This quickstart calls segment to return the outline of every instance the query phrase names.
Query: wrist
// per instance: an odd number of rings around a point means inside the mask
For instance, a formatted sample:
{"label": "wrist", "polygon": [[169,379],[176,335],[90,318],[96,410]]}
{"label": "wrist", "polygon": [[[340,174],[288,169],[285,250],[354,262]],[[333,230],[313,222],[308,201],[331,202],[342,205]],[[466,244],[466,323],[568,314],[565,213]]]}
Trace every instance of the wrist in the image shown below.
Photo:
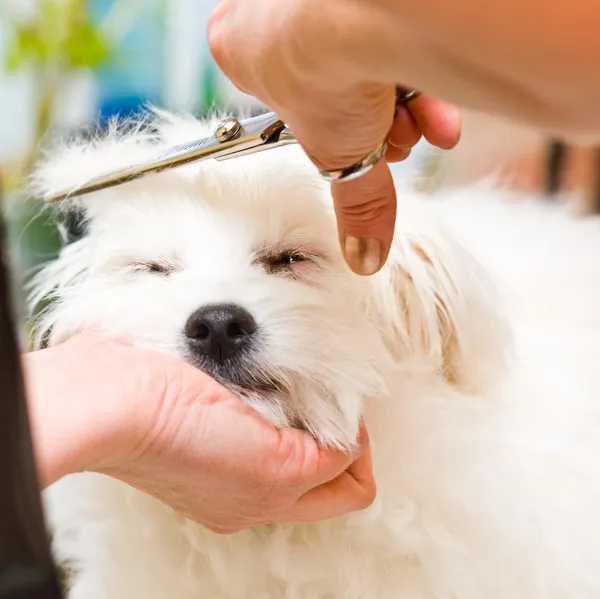
{"label": "wrist", "polygon": [[128,413],[136,411],[130,400],[136,394],[130,387],[133,373],[126,371],[126,355],[114,355],[126,349],[113,342],[89,336],[80,339],[76,338],[64,344],[26,354],[22,359],[30,422],[40,484],[45,487],[69,474],[89,470],[99,470],[106,464],[118,459],[124,443],[135,443],[135,431],[126,429],[126,424],[136,420]]}

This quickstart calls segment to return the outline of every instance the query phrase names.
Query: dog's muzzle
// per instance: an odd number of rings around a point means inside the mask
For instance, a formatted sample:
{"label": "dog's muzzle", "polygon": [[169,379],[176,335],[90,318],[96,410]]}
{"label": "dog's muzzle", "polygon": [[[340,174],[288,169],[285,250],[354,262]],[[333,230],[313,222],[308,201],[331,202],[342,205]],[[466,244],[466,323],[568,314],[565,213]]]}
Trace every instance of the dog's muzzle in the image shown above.
{"label": "dog's muzzle", "polygon": [[246,309],[234,304],[214,304],[201,307],[188,318],[184,328],[186,351],[188,361],[214,378],[225,386],[235,390],[245,390],[262,393],[279,390],[281,386],[277,381],[258,370],[255,359],[258,343],[258,327],[253,317]]}
{"label": "dog's muzzle", "polygon": [[250,313],[240,306],[232,304],[215,304],[202,307],[192,314],[187,320],[184,331],[187,342],[188,348],[194,356],[220,366],[237,358],[241,354],[248,349],[257,330],[257,326],[254,319]]}

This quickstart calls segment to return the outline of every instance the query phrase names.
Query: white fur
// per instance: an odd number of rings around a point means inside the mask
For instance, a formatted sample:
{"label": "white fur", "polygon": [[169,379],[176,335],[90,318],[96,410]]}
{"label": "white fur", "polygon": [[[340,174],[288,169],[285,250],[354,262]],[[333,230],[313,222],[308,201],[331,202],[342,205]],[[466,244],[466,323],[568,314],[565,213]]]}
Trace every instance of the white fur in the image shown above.
{"label": "white fur", "polygon": [[[340,257],[330,196],[299,148],[289,147],[228,162],[187,166],[64,204],[67,209],[84,207],[90,230],[35,278],[32,302],[51,295],[55,301],[39,320],[39,333],[57,344],[79,330],[98,326],[163,352],[181,354],[181,330],[188,316],[204,303],[239,302],[253,314],[264,334],[255,365],[281,377],[288,392],[265,404],[258,396],[245,398],[279,425],[298,419],[323,442],[350,446],[363,415],[371,435],[378,496],[369,510],[318,524],[266,526],[225,537],[215,535],[122,483],[90,473],[71,476],[54,485],[46,494],[56,556],[77,566],[70,599],[479,599],[584,599],[600,597],[600,380],[596,363],[600,354],[600,225],[597,219],[576,220],[563,208],[525,199],[518,201],[484,186],[424,199],[400,189],[397,234],[388,265],[373,278],[352,275]],[[151,139],[135,131],[124,138],[114,129],[106,140],[53,150],[35,175],[35,189],[44,192],[79,184],[85,179],[207,132],[207,124],[162,114],[158,134]],[[269,274],[253,261],[258,251],[271,247],[301,247],[317,256],[315,263],[299,263],[296,277]],[[168,277],[131,270],[134,260],[170,260],[178,270]]]}

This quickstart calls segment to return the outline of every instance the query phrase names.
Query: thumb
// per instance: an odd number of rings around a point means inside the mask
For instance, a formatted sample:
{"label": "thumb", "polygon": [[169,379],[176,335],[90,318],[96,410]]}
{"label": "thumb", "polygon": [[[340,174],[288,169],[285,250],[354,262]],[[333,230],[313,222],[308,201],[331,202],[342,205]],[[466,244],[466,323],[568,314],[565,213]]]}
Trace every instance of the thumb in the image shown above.
{"label": "thumb", "polygon": [[[345,168],[362,159],[387,138],[393,123],[396,104],[395,86],[360,86],[345,94],[340,94],[326,102],[319,102],[319,106],[329,106],[326,111],[289,115],[288,123],[309,157],[318,168],[326,170]],[[332,192],[338,227],[338,233],[342,251],[348,265],[357,274],[370,275],[380,270],[387,258],[393,235],[396,212],[396,194],[391,174],[384,156],[368,173],[356,179],[332,183]]]}
{"label": "thumb", "polygon": [[396,193],[391,173],[385,160],[380,160],[368,173],[357,179],[351,181],[332,184],[332,192],[338,225],[338,230],[341,247],[348,266],[356,273],[362,275],[370,275],[378,272],[387,260],[393,236],[396,216]]}

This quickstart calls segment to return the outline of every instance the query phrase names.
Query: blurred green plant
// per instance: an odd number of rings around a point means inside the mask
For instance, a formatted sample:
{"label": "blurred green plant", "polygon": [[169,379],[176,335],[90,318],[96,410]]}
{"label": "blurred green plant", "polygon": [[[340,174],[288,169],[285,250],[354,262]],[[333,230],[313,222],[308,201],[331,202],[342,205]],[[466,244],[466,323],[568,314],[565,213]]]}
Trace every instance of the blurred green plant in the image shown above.
{"label": "blurred green plant", "polygon": [[32,22],[25,22],[16,26],[14,40],[7,54],[7,67],[12,71],[31,63],[43,67],[49,64],[59,64],[70,70],[84,68],[94,69],[110,57],[109,42],[94,26],[87,15],[84,0],[41,0],[39,7],[39,16]]}
{"label": "blurred green plant", "polygon": [[[30,72],[37,87],[33,144],[25,156],[16,162],[3,180],[9,184],[7,191],[8,203],[5,207],[9,247],[13,256],[15,290],[18,307],[23,305],[22,279],[32,268],[54,256],[59,249],[60,241],[57,229],[41,207],[41,202],[32,197],[26,202],[9,200],[20,196],[19,192],[35,158],[38,143],[51,126],[60,90],[70,77],[82,70],[97,70],[112,59],[115,45],[101,25],[94,23],[86,0],[37,0],[35,10],[31,14],[6,20],[9,27],[10,39],[6,54],[6,67],[9,72]],[[127,0],[115,0],[114,4],[128,4]]]}
{"label": "blurred green plant", "polygon": [[[95,70],[111,59],[113,51],[111,42],[100,26],[94,24],[88,9],[86,0],[38,0],[37,10],[28,18],[12,22],[12,42],[8,49],[6,63],[8,70],[12,72],[28,68],[34,71],[38,88],[38,102],[35,120],[35,138],[36,142],[45,134],[51,124],[58,92],[67,77],[82,69]],[[33,156],[33,149],[22,165],[26,169],[30,166]]]}

